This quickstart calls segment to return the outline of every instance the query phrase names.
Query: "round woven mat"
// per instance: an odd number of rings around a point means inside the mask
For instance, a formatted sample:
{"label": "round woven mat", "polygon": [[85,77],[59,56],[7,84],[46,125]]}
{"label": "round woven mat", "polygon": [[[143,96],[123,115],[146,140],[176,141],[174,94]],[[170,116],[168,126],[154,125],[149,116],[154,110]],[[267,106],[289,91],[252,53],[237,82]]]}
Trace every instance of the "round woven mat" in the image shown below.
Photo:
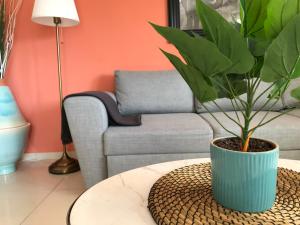
{"label": "round woven mat", "polygon": [[201,164],[188,166],[175,170],[160,178],[153,186],[150,192],[148,202],[148,207],[156,223],[160,225],[189,225],[212,224],[239,224],[244,225],[249,224],[253,225],[260,224],[266,225],[271,224],[285,224],[300,224],[300,173],[286,169],[279,168],[278,172],[277,195],[276,201],[273,208],[263,213],[243,213],[224,208],[215,201],[212,196],[211,183],[211,163]]}

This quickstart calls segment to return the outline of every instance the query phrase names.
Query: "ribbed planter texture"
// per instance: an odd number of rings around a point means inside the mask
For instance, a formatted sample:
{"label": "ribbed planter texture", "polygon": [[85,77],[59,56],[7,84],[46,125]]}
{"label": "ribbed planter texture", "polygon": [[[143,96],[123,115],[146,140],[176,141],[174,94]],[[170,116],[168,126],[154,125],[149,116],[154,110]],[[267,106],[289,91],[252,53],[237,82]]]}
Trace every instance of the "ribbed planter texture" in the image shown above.
{"label": "ribbed planter texture", "polygon": [[16,165],[17,161],[21,158],[24,148],[26,145],[28,137],[28,132],[31,125],[27,122],[26,122],[20,111],[12,94],[9,87],[2,83],[0,86],[0,175],[8,174],[14,172],[16,169]]}
{"label": "ribbed planter texture", "polygon": [[212,170],[212,186],[214,199],[224,207],[243,212],[262,212],[271,208],[275,202],[276,194],[277,170],[279,151],[278,145],[274,144],[275,148],[270,151],[254,153],[250,152],[243,152],[233,151],[218,147],[213,143],[218,139],[216,139],[211,142],[210,148],[211,152]]}

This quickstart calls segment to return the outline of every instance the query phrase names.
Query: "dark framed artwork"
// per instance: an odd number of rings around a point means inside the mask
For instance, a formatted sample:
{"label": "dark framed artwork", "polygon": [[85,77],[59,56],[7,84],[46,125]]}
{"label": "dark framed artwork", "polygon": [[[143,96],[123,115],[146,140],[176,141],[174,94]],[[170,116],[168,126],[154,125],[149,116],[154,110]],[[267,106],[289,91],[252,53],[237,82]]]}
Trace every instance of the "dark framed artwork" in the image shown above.
{"label": "dark framed artwork", "polygon": [[[196,7],[196,0],[168,0],[168,6],[169,26],[179,28],[188,32],[192,32],[191,31],[203,34],[203,32],[201,28],[201,24],[198,18],[195,7]],[[240,6],[239,4],[240,0],[202,0],[206,3],[211,6],[215,9],[227,20],[231,22],[240,22]]]}

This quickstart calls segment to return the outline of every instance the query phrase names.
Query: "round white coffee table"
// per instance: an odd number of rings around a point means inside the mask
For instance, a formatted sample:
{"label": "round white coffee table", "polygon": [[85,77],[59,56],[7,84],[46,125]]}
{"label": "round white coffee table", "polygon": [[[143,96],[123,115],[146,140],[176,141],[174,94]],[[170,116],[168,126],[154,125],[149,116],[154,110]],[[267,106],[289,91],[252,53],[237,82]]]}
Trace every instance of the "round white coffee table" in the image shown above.
{"label": "round white coffee table", "polygon": [[[199,159],[176,161],[153,165],[140,168],[119,174],[103,181],[90,188],[77,199],[73,206],[67,219],[69,224],[74,225],[142,225],[156,225],[150,214],[147,207],[148,201],[148,195],[153,184],[162,176],[175,169],[185,166],[198,163],[208,162],[211,160],[206,158],[204,159]],[[300,161],[280,159],[279,162],[279,166],[294,170],[300,172]]]}

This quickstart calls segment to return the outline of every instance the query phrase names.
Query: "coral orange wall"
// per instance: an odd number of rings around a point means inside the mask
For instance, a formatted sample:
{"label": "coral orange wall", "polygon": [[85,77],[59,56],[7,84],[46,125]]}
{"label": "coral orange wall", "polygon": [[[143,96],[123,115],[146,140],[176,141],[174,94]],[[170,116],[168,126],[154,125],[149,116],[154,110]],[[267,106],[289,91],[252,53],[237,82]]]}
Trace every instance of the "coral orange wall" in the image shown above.
{"label": "coral orange wall", "polygon": [[[117,69],[140,70],[149,70],[170,69],[171,66],[159,51],[157,47],[170,48],[167,43],[154,32],[146,21],[151,21],[161,24],[167,24],[167,0],[124,0],[75,0],[81,22],[79,26],[64,29],[62,36],[62,58],[64,94],[89,90],[114,90],[114,84],[113,72]],[[61,151],[60,139],[60,131],[59,100],[56,60],[55,35],[54,28],[42,26],[31,22],[31,14],[34,0],[24,0],[22,8],[18,15],[17,27],[15,37],[15,43],[8,69],[7,81],[15,95],[20,106],[25,116],[32,124],[32,129],[30,137],[30,142],[26,152],[42,152]]]}

